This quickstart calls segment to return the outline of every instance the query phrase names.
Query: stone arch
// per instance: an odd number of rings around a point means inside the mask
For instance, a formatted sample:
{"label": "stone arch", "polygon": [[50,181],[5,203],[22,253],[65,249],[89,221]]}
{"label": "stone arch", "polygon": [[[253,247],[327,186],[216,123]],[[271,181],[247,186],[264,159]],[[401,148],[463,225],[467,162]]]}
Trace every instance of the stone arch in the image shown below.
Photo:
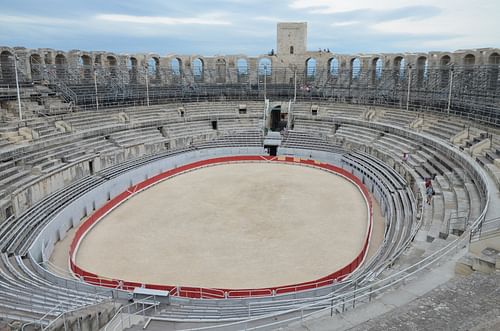
{"label": "stone arch", "polygon": [[258,66],[258,73],[259,79],[266,79],[268,83],[269,82],[271,81],[272,73],[272,63],[271,59],[264,57],[259,59]]}
{"label": "stone arch", "polygon": [[159,81],[161,80],[160,67],[160,61],[159,57],[155,56],[152,56],[148,59],[147,64],[147,71],[150,76],[155,81]]}
{"label": "stone arch", "polygon": [[129,72],[129,81],[132,83],[137,83],[138,69],[138,59],[132,56],[128,58],[127,65]]}
{"label": "stone arch", "polygon": [[316,59],[312,58],[308,58],[305,63],[306,73],[305,71],[306,76],[306,80],[311,81],[315,80],[316,74],[316,69],[317,63]]}
{"label": "stone arch", "polygon": [[227,67],[226,60],[223,58],[218,58],[216,61],[215,65],[216,67],[216,83],[225,83],[226,81],[226,65]]}
{"label": "stone arch", "polygon": [[9,51],[5,50],[0,53],[1,80],[5,83],[11,83],[15,82],[15,73],[14,54]]}
{"label": "stone arch", "polygon": [[476,57],[472,54],[468,53],[470,54],[465,55],[463,59],[464,70],[463,71],[463,75],[462,79],[464,83],[463,86],[465,90],[470,89],[474,87],[474,66],[476,62]]}
{"label": "stone arch", "polygon": [[237,75],[238,77],[238,82],[247,82],[248,80],[248,63],[247,59],[243,58],[239,58],[236,62]]}
{"label": "stone arch", "polygon": [[488,65],[489,69],[488,78],[488,87],[491,91],[491,92],[495,93],[496,89],[497,89],[498,85],[500,66],[500,54],[496,52],[493,52],[488,58]]}
{"label": "stone arch", "polygon": [[427,57],[423,56],[421,56],[417,58],[416,66],[417,74],[417,86],[420,87],[423,85],[424,81],[426,81],[428,77],[428,61]]}
{"label": "stone arch", "polygon": [[339,72],[340,64],[338,59],[336,58],[330,58],[328,61],[328,69],[329,75],[333,77],[337,77],[339,76]]}
{"label": "stone arch", "polygon": [[463,60],[463,64],[466,66],[472,66],[474,65],[476,60],[474,55],[472,54],[468,54],[464,56]]}
{"label": "stone arch", "polygon": [[350,61],[350,76],[352,80],[356,80],[360,78],[361,72],[361,60],[358,58],[352,58]]}
{"label": "stone arch", "polygon": [[404,80],[406,72],[405,64],[405,60],[403,56],[398,56],[394,58],[393,65],[393,75],[395,80]]}
{"label": "stone arch", "polygon": [[440,86],[443,88],[447,86],[448,86],[450,78],[451,68],[451,57],[448,55],[444,55],[440,58],[439,62],[440,70]]}
{"label": "stone arch", "polygon": [[55,57],[56,74],[57,78],[61,79],[65,79],[66,78],[67,70],[67,60],[65,55],[61,54],[57,54]]}
{"label": "stone arch", "polygon": [[182,70],[182,61],[180,58],[176,57],[175,57],[171,59],[170,64],[170,68],[174,76],[181,76]]}
{"label": "stone arch", "polygon": [[377,82],[381,80],[382,76],[383,64],[382,58],[376,57],[372,59],[371,68],[371,76],[372,84],[376,84]]}
{"label": "stone arch", "polygon": [[31,77],[34,81],[38,81],[42,79],[43,67],[42,59],[40,55],[36,53],[32,53],[29,58],[30,68]]}
{"label": "stone arch", "polygon": [[488,64],[491,65],[500,65],[500,54],[496,52],[495,52],[491,54],[490,55],[488,58]]}
{"label": "stone arch", "polygon": [[117,76],[117,61],[116,57],[112,56],[113,55],[108,55],[106,58],[106,65],[109,71],[111,77],[113,77],[113,78]]}
{"label": "stone arch", "polygon": [[204,80],[204,71],[205,67],[204,62],[201,58],[198,57],[194,59],[193,60],[191,64],[192,73],[195,81],[199,82],[203,82]]}
{"label": "stone arch", "polygon": [[85,54],[79,57],[80,60],[80,64],[82,68],[82,72],[83,78],[84,80],[89,81],[92,79],[92,59],[89,55],[85,55]]}

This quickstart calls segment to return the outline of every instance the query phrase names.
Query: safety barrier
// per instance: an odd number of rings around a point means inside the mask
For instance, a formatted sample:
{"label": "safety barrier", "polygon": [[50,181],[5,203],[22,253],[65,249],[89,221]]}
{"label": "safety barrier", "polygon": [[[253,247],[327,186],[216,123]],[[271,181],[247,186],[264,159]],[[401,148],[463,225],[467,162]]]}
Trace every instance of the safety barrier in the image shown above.
{"label": "safety barrier", "polygon": [[[308,159],[301,159],[290,157],[279,158],[270,156],[227,156],[203,160],[177,167],[150,178],[136,185],[131,186],[125,191],[119,194],[93,213],[77,230],[70,246],[70,267],[75,276],[88,283],[99,286],[129,290],[139,287],[169,291],[172,295],[190,298],[217,299],[232,298],[261,297],[308,290],[330,285],[345,278],[362,264],[368,250],[372,229],[372,202],[368,190],[360,180],[348,171],[330,164],[322,163]],[[367,228],[362,249],[351,262],[342,268],[322,278],[302,283],[265,288],[249,289],[230,289],[148,284],[117,279],[106,278],[85,270],[77,265],[75,259],[79,244],[92,227],[96,224],[115,208],[136,194],[162,181],[186,172],[213,165],[238,162],[265,162],[279,162],[296,164],[313,167],[334,173],[345,178],[355,185],[363,195],[367,205],[368,213]]]}

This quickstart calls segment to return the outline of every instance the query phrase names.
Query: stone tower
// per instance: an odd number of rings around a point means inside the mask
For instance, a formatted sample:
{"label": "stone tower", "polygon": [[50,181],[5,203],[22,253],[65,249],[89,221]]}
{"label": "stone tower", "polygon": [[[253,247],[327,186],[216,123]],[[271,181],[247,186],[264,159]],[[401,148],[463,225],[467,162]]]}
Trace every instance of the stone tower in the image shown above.
{"label": "stone tower", "polygon": [[299,22],[297,23],[278,23],[277,28],[277,55],[284,55],[303,54],[306,52],[307,34],[307,22]]}

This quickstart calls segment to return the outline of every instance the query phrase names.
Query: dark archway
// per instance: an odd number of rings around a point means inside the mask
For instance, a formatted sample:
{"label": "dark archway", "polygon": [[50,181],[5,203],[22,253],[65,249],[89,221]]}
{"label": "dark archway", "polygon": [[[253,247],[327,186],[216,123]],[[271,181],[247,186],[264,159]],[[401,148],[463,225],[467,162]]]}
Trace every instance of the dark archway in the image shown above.
{"label": "dark archway", "polygon": [[377,57],[372,60],[371,76],[371,80],[373,85],[377,84],[380,80],[382,75],[383,61],[379,58]]}
{"label": "dark archway", "polygon": [[130,57],[128,60],[129,79],[131,83],[137,83],[138,69],[138,60],[134,57]]}
{"label": "dark archway", "polygon": [[441,88],[447,87],[449,83],[451,70],[451,60],[450,56],[446,55],[445,55],[441,57],[440,62],[440,73],[441,77],[440,78],[440,82]]}
{"label": "dark archway", "polygon": [[1,78],[4,83],[9,84],[14,83],[15,81],[15,72],[14,55],[8,51],[3,51],[0,55],[0,56]]}
{"label": "dark archway", "polygon": [[67,68],[67,63],[65,55],[59,54],[55,57],[56,74],[57,78],[65,80],[64,79],[66,78]]}
{"label": "dark archway", "polygon": [[281,111],[281,106],[279,105],[277,106],[276,106],[271,109],[270,118],[270,130],[279,132],[285,128],[287,124],[286,114],[282,114]]}
{"label": "dark archway", "polygon": [[417,59],[416,68],[417,66],[417,85],[418,87],[422,87],[424,83],[427,79],[428,73],[427,74],[428,65],[428,61],[426,57],[422,56]]}
{"label": "dark archway", "polygon": [[498,85],[499,74],[500,64],[500,54],[498,53],[493,53],[489,56],[488,61],[489,72],[488,77],[488,87],[493,94],[496,90]]}
{"label": "dark archway", "polygon": [[42,80],[43,66],[42,60],[40,55],[38,54],[31,54],[30,57],[30,68],[31,76],[34,81],[38,81]]}
{"label": "dark archway", "polygon": [[92,80],[92,60],[90,56],[86,55],[82,55],[80,58],[80,64],[82,68],[82,77],[84,81],[88,82]]}

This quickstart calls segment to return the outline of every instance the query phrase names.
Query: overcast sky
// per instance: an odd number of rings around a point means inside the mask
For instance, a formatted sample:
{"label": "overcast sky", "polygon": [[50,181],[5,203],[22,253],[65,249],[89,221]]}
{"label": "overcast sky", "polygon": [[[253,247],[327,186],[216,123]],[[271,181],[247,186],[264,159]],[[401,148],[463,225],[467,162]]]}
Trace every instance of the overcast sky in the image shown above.
{"label": "overcast sky", "polygon": [[256,55],[266,53],[276,47],[276,23],[283,21],[308,22],[308,50],[314,50],[327,48],[337,53],[362,53],[443,50],[455,50],[463,48],[500,47],[500,0],[241,0],[91,0],[81,1],[59,0],[0,0],[0,45],[34,48],[45,47],[60,49],[104,50],[121,53],[152,52],[162,55],[174,53],[211,55],[222,54],[240,54]]}

